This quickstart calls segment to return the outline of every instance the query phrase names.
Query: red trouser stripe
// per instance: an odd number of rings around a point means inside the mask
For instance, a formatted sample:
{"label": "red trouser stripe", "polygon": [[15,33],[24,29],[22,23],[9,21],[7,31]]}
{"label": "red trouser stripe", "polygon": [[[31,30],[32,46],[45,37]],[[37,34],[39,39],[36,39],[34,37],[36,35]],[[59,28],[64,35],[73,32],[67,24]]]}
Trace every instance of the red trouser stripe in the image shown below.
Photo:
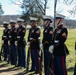
{"label": "red trouser stripe", "polygon": [[64,55],[62,58],[62,66],[64,75],[66,75],[66,70],[65,63],[64,59],[65,61]]}
{"label": "red trouser stripe", "polygon": [[40,72],[40,60],[38,52],[38,49],[36,53],[37,54],[38,62],[38,72]]}
{"label": "red trouser stripe", "polygon": [[52,69],[53,73],[52,75],[54,75],[54,65],[52,65]]}

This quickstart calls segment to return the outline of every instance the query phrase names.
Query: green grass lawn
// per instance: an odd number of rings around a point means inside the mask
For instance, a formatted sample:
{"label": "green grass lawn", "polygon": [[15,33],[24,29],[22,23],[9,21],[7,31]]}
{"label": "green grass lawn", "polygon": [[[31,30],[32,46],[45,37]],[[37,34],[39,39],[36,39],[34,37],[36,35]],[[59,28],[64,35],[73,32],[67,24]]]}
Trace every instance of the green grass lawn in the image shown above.
{"label": "green grass lawn", "polygon": [[[74,47],[75,47],[76,33],[75,34],[76,30],[75,29],[72,29],[68,30],[68,37],[66,43],[66,44],[68,48],[70,53],[67,57],[66,61],[67,65],[68,75],[73,75],[75,62],[76,57],[75,56],[75,52],[74,54],[75,50]],[[0,28],[0,47],[1,45],[1,38],[3,30],[3,28]],[[25,37],[25,38],[27,42],[28,31],[27,29]],[[26,49],[27,51],[27,47],[26,45]],[[42,33],[41,31],[41,35],[42,36]],[[43,38],[41,37],[41,39]]]}
{"label": "green grass lawn", "polygon": [[74,68],[75,62],[76,57],[74,51],[75,53],[75,46],[76,34],[75,35],[76,30],[75,29],[72,29],[68,30],[68,37],[66,43],[66,44],[68,48],[70,53],[67,57],[67,62],[66,60],[67,64],[68,75],[73,75]]}

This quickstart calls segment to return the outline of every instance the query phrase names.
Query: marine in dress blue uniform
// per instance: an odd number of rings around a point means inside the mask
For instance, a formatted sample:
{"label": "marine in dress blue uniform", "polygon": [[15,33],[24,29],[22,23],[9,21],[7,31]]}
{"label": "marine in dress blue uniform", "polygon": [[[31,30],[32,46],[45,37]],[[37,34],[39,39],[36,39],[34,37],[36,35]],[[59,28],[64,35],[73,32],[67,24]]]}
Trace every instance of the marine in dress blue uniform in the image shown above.
{"label": "marine in dress blue uniform", "polygon": [[47,69],[50,61],[48,60],[50,60],[50,56],[49,47],[50,46],[52,42],[53,28],[50,24],[51,22],[52,24],[52,21],[51,16],[45,16],[43,17],[44,19],[44,26],[43,37],[42,41],[44,54],[44,69],[45,75],[47,75]]}
{"label": "marine in dress blue uniform", "polygon": [[2,39],[4,50],[4,61],[8,61],[8,40],[9,32],[9,28],[8,27],[9,23],[4,21],[3,24],[4,28],[5,28],[3,32]]}
{"label": "marine in dress blue uniform", "polygon": [[9,40],[10,50],[11,62],[12,65],[17,65],[17,54],[16,51],[17,53],[16,49],[17,51],[15,43],[16,42],[17,34],[17,30],[15,26],[16,22],[17,21],[11,20],[10,21],[10,25],[11,27],[9,36]]}
{"label": "marine in dress blue uniform", "polygon": [[57,27],[54,32],[54,52],[53,50],[54,58],[54,74],[57,75],[67,75],[66,64],[66,55],[68,54],[68,50],[65,44],[68,34],[67,28],[63,26],[63,21],[65,16],[60,14],[56,14],[56,23]]}
{"label": "marine in dress blue uniform", "polygon": [[18,45],[17,43],[18,53],[18,66],[20,66],[26,68],[26,50],[25,45],[26,47],[26,42],[24,36],[25,38],[26,28],[22,25],[24,20],[20,18],[18,18],[17,21],[18,26],[19,26],[17,30],[17,39]]}
{"label": "marine in dress blue uniform", "polygon": [[39,73],[40,64],[40,60],[39,55],[40,50],[39,46],[40,42],[40,30],[37,26],[37,18],[33,17],[30,17],[30,23],[31,27],[29,31],[28,40],[28,42],[30,42],[31,56],[32,63],[31,68],[30,72],[31,71],[35,71],[35,73]]}

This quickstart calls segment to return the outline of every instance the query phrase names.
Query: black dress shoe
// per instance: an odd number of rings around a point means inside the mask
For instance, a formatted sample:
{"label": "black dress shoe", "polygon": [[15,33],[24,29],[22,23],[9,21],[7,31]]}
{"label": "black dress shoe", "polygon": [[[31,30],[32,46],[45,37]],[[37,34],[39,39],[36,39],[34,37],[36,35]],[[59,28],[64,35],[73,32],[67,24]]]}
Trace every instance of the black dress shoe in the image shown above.
{"label": "black dress shoe", "polygon": [[31,70],[28,71],[31,72],[36,71],[34,70],[31,69]]}
{"label": "black dress shoe", "polygon": [[34,74],[38,74],[40,72],[36,71],[35,70]]}
{"label": "black dress shoe", "polygon": [[15,67],[21,67],[19,65],[15,65]]}

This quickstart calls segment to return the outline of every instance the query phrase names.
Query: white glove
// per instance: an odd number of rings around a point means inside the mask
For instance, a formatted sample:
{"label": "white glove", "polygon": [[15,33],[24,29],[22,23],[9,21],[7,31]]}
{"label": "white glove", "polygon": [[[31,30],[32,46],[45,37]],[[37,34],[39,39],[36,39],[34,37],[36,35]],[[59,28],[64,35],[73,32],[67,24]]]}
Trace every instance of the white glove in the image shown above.
{"label": "white glove", "polygon": [[33,38],[30,38],[31,41]]}
{"label": "white glove", "polygon": [[10,41],[8,41],[8,45],[10,45]]}
{"label": "white glove", "polygon": [[20,39],[20,36],[17,36],[18,39]]}
{"label": "white glove", "polygon": [[15,41],[15,45],[17,46],[17,41]]}
{"label": "white glove", "polygon": [[55,40],[55,43],[59,43],[59,40]]}
{"label": "white glove", "polygon": [[8,36],[3,36],[3,38],[6,38]]}
{"label": "white glove", "polygon": [[42,50],[43,48],[43,44],[41,42],[40,47]]}
{"label": "white glove", "polygon": [[12,36],[9,36],[10,39]]}
{"label": "white glove", "polygon": [[52,44],[49,48],[49,52],[52,53],[53,53],[54,46]]}
{"label": "white glove", "polygon": [[30,43],[30,42],[28,42],[27,44],[29,47]]}

